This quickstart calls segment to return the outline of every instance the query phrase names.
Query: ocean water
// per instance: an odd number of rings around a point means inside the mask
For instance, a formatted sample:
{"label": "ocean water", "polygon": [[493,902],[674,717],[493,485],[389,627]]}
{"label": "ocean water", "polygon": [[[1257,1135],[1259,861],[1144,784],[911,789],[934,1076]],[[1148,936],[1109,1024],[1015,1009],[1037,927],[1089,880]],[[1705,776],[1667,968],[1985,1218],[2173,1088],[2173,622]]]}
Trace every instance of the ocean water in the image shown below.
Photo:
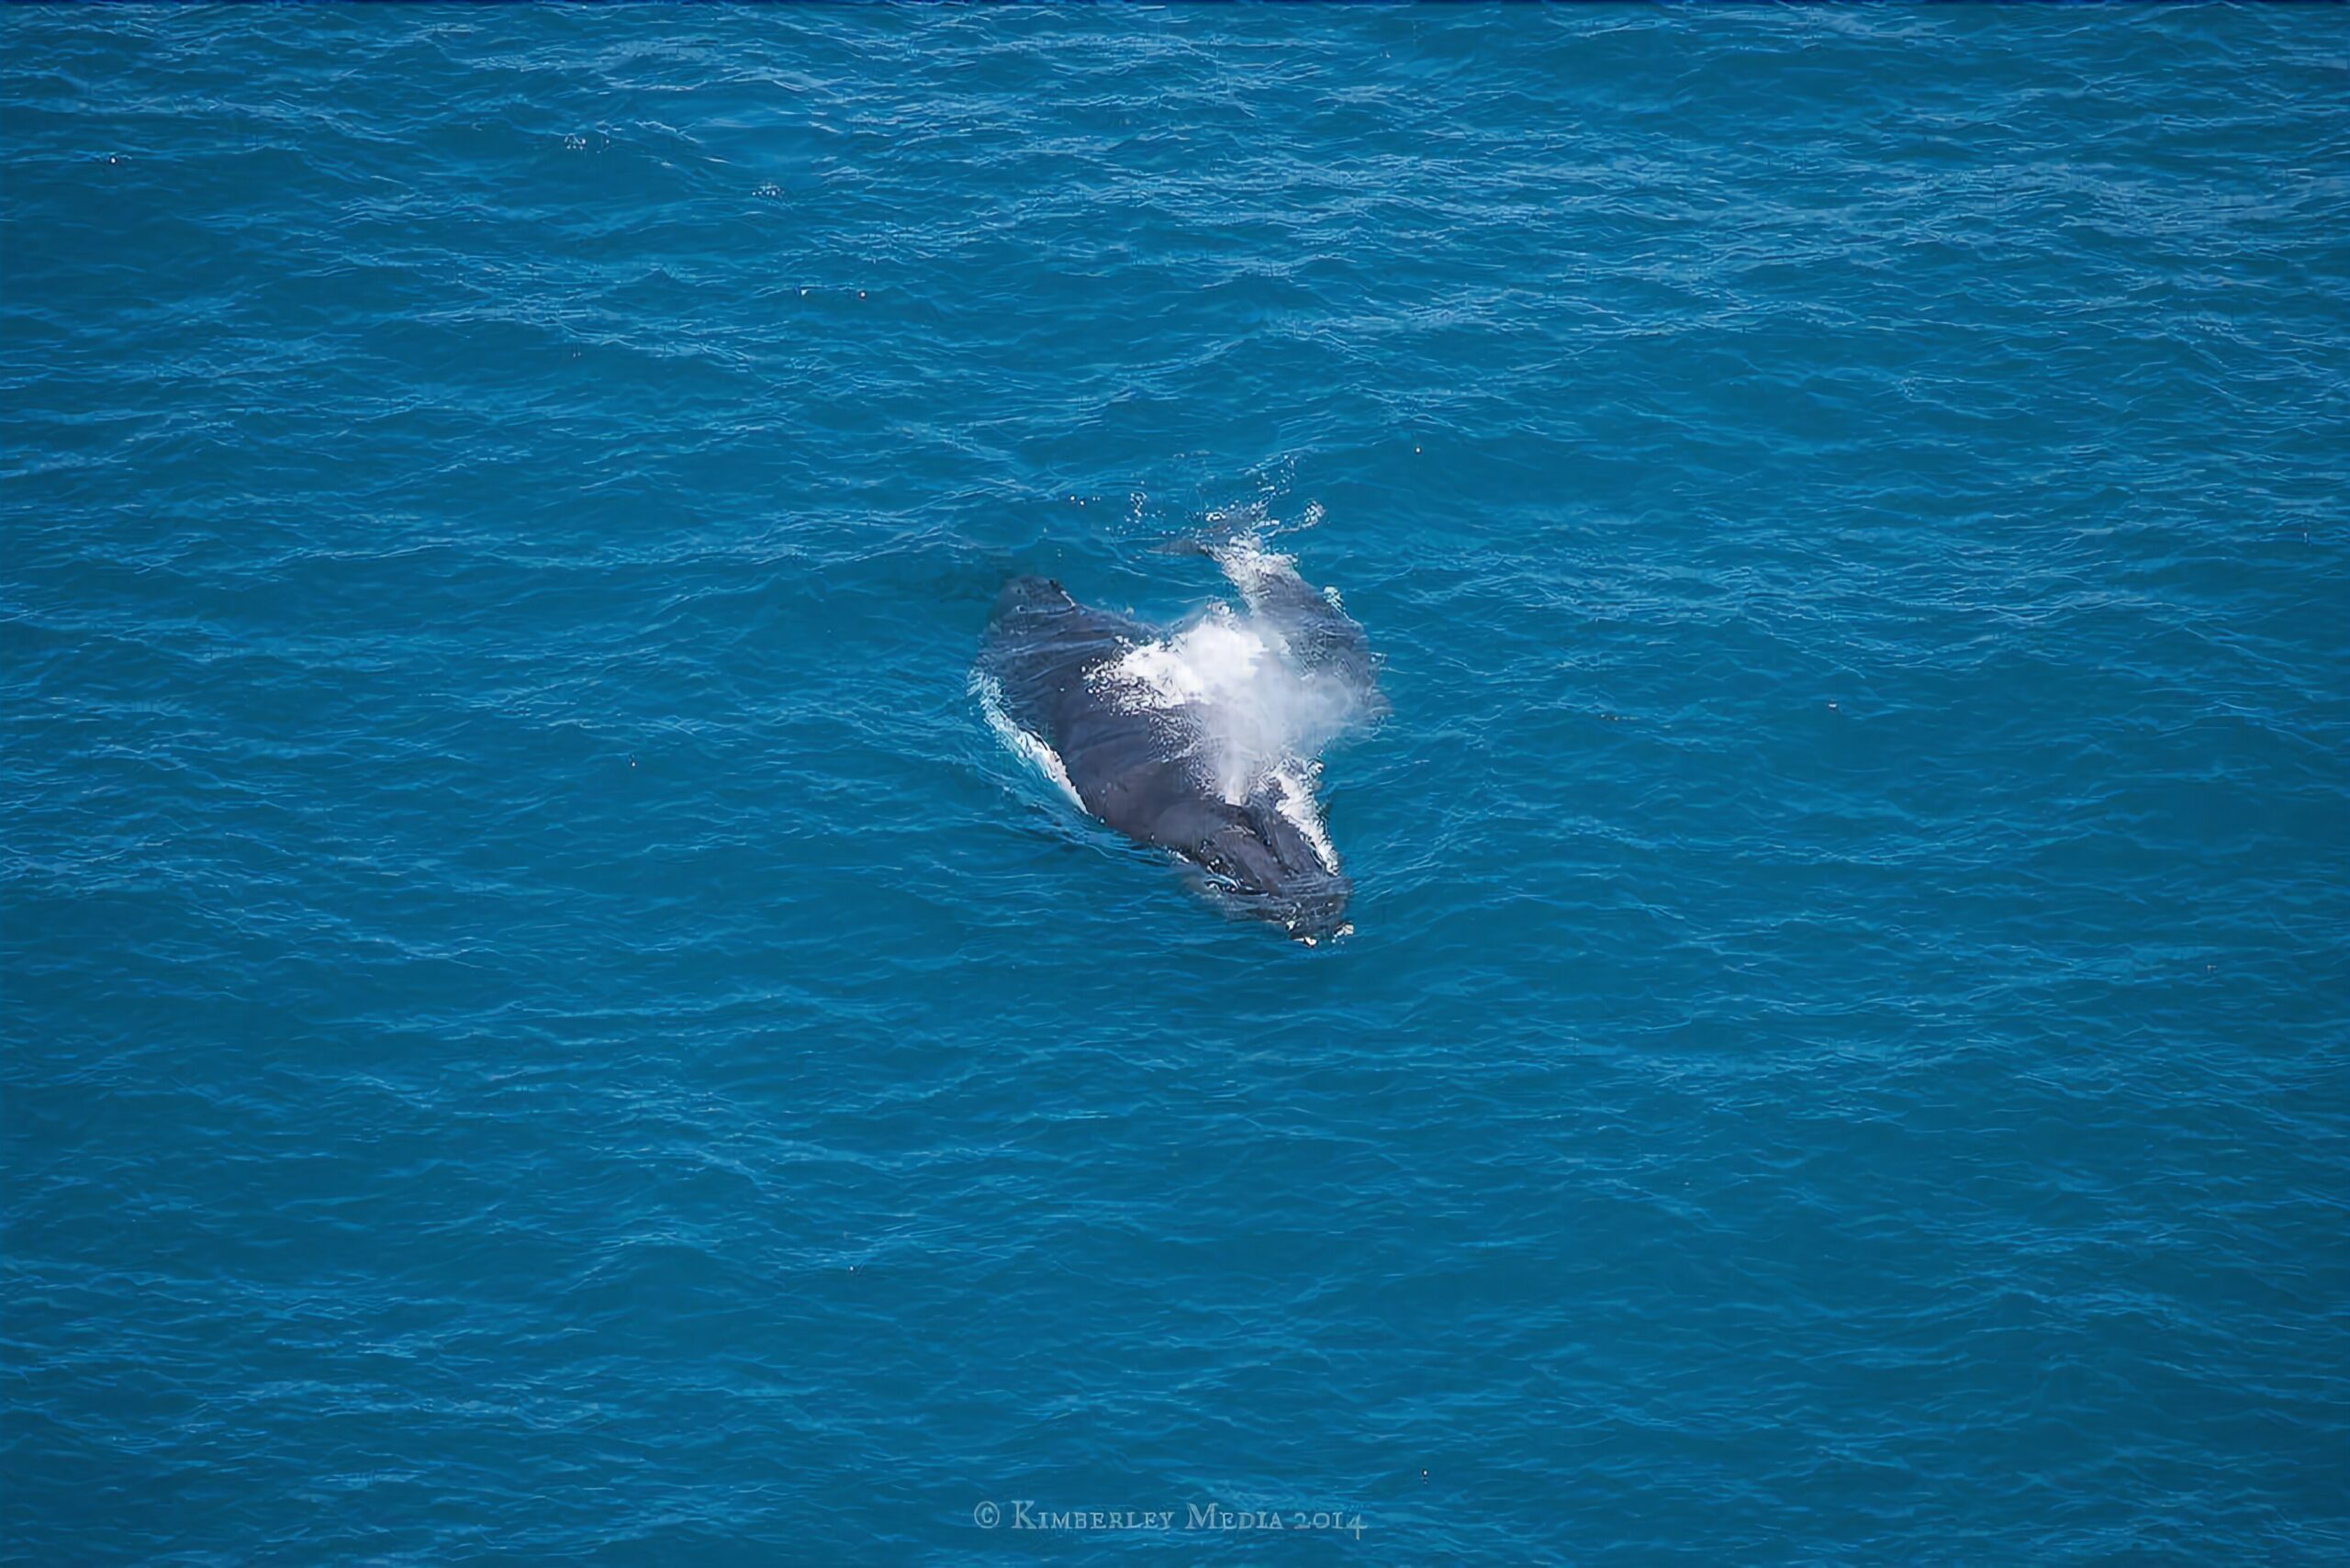
{"label": "ocean water", "polygon": [[[2350,1540],[2350,14],[2335,8],[369,9],[23,9],[0,14],[0,1556],[27,1562],[1282,1561],[2342,1562]],[[1311,950],[1206,905],[1166,867],[1076,816],[991,731],[968,679],[993,595],[1019,572],[1171,622],[1219,595],[1214,566],[1167,548],[1239,518],[1366,627],[1392,711],[1326,748],[1326,826],[1356,884],[1351,936]]]}

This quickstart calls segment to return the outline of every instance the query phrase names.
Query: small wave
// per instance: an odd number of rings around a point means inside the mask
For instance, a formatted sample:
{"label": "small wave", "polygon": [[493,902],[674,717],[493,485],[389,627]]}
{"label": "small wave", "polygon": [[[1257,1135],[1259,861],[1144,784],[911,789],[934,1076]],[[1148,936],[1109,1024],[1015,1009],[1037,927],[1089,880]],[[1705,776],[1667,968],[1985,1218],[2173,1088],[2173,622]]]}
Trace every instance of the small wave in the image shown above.
{"label": "small wave", "polygon": [[1007,748],[1058,788],[1073,803],[1083,809],[1083,802],[1058,754],[1043,740],[1013,722],[1004,706],[1001,685],[991,675],[973,674],[968,688],[979,701],[989,726]]}

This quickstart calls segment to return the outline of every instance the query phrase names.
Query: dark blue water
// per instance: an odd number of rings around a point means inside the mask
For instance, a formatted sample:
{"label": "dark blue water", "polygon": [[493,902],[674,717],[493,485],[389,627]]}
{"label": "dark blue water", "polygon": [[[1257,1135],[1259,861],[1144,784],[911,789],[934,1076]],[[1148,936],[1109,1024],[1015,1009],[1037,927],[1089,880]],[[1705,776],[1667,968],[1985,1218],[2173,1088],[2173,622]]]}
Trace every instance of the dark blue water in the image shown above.
{"label": "dark blue water", "polygon": [[[1155,1551],[1324,1561],[2342,1562],[2350,1532],[2350,14],[2338,10],[358,10],[24,8],[0,15],[0,651],[6,1555],[25,1562],[1102,1561]],[[1161,619],[1218,596],[1213,566],[1158,549],[1242,515],[1368,629],[1393,712],[1326,753],[1328,829],[1356,883],[1353,935],[1313,951],[1209,908],[1165,867],[1073,817],[991,734],[966,684],[995,590],[1017,571]],[[1277,1516],[1282,1545],[1199,1514]]]}

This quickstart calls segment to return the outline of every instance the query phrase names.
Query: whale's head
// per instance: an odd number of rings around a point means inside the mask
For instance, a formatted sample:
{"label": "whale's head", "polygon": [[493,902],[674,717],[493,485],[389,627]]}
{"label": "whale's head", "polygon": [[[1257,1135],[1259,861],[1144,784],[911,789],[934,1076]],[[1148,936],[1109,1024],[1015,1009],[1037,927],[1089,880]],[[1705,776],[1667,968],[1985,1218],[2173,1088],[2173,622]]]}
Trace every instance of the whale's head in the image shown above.
{"label": "whale's head", "polygon": [[1353,890],[1349,879],[1325,862],[1322,851],[1282,812],[1256,801],[1244,807],[1228,807],[1212,815],[1195,846],[1187,847],[1185,856],[1203,869],[1212,884],[1237,913],[1279,924],[1294,939],[1311,946],[1347,933],[1346,910]]}

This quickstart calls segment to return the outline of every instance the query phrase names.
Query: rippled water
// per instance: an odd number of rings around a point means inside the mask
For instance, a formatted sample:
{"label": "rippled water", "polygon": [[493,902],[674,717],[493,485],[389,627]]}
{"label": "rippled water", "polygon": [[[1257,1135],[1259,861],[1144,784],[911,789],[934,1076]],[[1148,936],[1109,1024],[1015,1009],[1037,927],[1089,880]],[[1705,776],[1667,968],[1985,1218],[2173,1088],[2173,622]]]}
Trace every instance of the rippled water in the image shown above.
{"label": "rippled water", "polygon": [[[2341,1561],[2350,1416],[2350,30],[2340,9],[388,10],[22,10],[0,15],[0,724],[5,724],[5,1554],[17,1561],[944,1561],[1238,1550],[1193,1507],[1280,1510],[1288,1554],[1328,1561]],[[995,590],[1020,571],[1170,622],[1218,592],[1213,566],[1157,548],[1244,508],[1369,630],[1393,712],[1327,754],[1328,826],[1356,882],[1351,938],[1311,951],[1208,910],[1159,865],[1075,818],[999,745],[966,680]],[[1076,1510],[1172,1512],[1173,1524],[1021,1533]]]}

